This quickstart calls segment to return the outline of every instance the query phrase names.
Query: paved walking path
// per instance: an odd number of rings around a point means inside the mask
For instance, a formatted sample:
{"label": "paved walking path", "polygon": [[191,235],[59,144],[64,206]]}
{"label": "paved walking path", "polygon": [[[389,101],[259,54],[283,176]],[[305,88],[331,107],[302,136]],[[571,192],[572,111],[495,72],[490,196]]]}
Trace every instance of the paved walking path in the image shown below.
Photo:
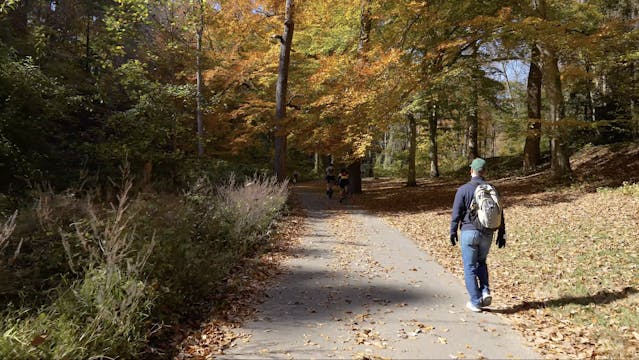
{"label": "paved walking path", "polygon": [[521,359],[540,358],[538,354],[523,345],[523,339],[498,315],[487,313],[473,313],[465,309],[466,295],[463,283],[441,267],[412,241],[374,216],[326,197],[309,187],[298,186],[296,190],[308,215],[308,231],[295,253],[284,265],[288,270],[269,291],[266,301],[259,306],[256,320],[247,322],[239,331],[250,335],[244,340],[240,340],[220,358],[229,359],[287,358],[296,359],[408,358],[412,359],[433,358],[517,358]]}

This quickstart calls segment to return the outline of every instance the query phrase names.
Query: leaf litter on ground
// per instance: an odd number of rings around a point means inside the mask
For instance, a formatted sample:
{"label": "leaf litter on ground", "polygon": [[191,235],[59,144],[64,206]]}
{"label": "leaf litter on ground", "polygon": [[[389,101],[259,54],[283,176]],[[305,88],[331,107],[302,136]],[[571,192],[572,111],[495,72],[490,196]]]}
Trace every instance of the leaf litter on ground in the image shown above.
{"label": "leaf litter on ground", "polygon": [[[527,179],[511,178],[492,181],[499,190],[504,202],[508,241],[504,249],[492,248],[488,260],[494,299],[491,310],[510,319],[514,325],[541,354],[549,358],[634,358],[639,351],[639,275],[639,185],[629,183],[618,188],[596,189],[606,183],[585,183],[567,188],[545,184],[538,176]],[[463,280],[463,269],[458,247],[450,246],[448,239],[451,208],[456,188],[465,181],[428,180],[420,182],[418,187],[407,189],[402,181],[386,179],[366,182],[364,194],[356,199],[357,204],[383,217],[385,221],[411,237],[449,271]],[[639,159],[635,159],[633,165],[639,164]]]}
{"label": "leaf litter on ground", "polygon": [[245,263],[237,266],[230,274],[226,281],[227,286],[219,290],[220,295],[214,300],[215,306],[211,310],[207,320],[201,324],[198,329],[176,339],[176,354],[175,359],[209,359],[222,354],[226,349],[236,346],[239,341],[247,342],[251,339],[249,335],[238,333],[236,329],[246,320],[255,316],[255,307],[265,296],[265,292],[275,277],[282,272],[280,265],[284,259],[295,254],[290,249],[296,246],[305,230],[305,216],[294,198],[292,201],[292,210],[277,223],[271,243],[270,251],[263,253],[253,259],[246,259],[250,266]]}

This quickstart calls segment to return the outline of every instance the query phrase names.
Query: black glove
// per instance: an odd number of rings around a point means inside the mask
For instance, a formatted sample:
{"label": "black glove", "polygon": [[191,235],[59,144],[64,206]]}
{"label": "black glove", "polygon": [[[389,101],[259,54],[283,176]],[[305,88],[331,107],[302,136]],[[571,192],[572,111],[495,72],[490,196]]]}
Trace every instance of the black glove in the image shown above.
{"label": "black glove", "polygon": [[498,232],[496,243],[498,246],[498,248],[502,248],[505,247],[506,243],[506,236],[505,232]]}
{"label": "black glove", "polygon": [[450,235],[450,239],[451,245],[455,246],[457,241],[458,241],[457,233],[455,233]]}

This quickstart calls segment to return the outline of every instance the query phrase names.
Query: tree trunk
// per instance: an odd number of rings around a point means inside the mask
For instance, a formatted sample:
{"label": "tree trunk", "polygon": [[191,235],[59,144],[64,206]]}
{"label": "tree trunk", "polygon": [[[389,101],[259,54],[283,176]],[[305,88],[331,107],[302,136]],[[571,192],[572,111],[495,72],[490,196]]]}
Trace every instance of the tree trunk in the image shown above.
{"label": "tree trunk", "polygon": [[543,65],[543,69],[544,87],[549,104],[549,118],[552,126],[551,139],[551,170],[553,178],[560,180],[565,180],[569,178],[571,174],[568,152],[568,147],[566,141],[566,130],[564,124],[564,104],[560,74],[558,66],[558,60],[555,51],[544,45],[541,50]]}
{"label": "tree trunk", "polygon": [[374,168],[376,160],[375,152],[371,151],[369,151],[369,164],[370,164],[367,175],[369,177],[374,178]]}
{"label": "tree trunk", "polygon": [[528,126],[524,149],[524,158],[523,169],[525,173],[533,172],[540,163],[541,115],[541,101],[542,71],[540,65],[540,52],[537,44],[531,45],[531,58],[527,86],[527,108]]}
{"label": "tree trunk", "polygon": [[351,193],[360,194],[362,193],[362,188],[361,165],[361,159],[358,159],[349,165],[347,169],[349,173],[349,186]]}
{"label": "tree trunk", "polygon": [[[372,26],[372,22],[370,10],[371,0],[361,0],[360,30],[357,53],[361,61],[365,61],[365,54],[368,49],[370,35],[370,31]],[[351,193],[362,193],[361,168],[362,158],[356,160],[350,165],[347,167],[350,175],[350,185],[349,185]]]}
{"label": "tree trunk", "polygon": [[519,118],[519,113],[515,99],[515,97],[508,74],[508,71],[506,67],[506,63],[502,61],[502,68],[503,74],[505,78],[505,82],[510,101],[512,108],[513,106],[514,114],[515,118]]}
{"label": "tree trunk", "polygon": [[318,151],[317,150],[314,154],[314,173],[322,175],[320,164],[320,155]]}
{"label": "tree trunk", "polygon": [[408,171],[407,186],[412,187],[417,186],[416,181],[416,159],[417,137],[417,123],[414,114],[408,114],[409,128],[410,132],[408,164]]}
{"label": "tree trunk", "polygon": [[392,125],[389,129],[387,139],[386,146],[384,150],[384,154],[383,167],[386,170],[390,169],[394,160],[395,138],[395,129]]}
{"label": "tree trunk", "polygon": [[594,101],[593,90],[594,85],[591,75],[590,77],[591,72],[591,68],[589,64],[586,64],[585,69],[586,73],[590,76],[587,77],[586,84],[587,89],[586,90],[587,103],[586,104],[584,116],[586,121],[590,121],[595,122],[597,114],[596,114]]}
{"label": "tree trunk", "polygon": [[468,151],[468,158],[471,160],[475,158],[479,157],[478,142],[478,110],[477,106],[478,104],[477,100],[478,94],[476,87],[473,96],[473,100],[471,112],[468,119],[468,145],[467,143]]}
{"label": "tree trunk", "polygon": [[85,70],[89,73],[91,69],[91,62],[90,41],[90,28],[91,20],[92,18],[90,14],[87,14],[86,30],[86,34],[85,53],[86,59]]}
{"label": "tree trunk", "polygon": [[472,69],[472,97],[471,108],[469,116],[468,131],[468,157],[470,160],[479,157],[479,90],[479,73],[480,71],[477,59],[478,54],[478,50],[475,47],[472,60],[473,67]]}
{"label": "tree trunk", "polygon": [[202,42],[204,14],[204,7],[203,0],[199,0],[199,15],[196,33],[197,48],[196,53],[196,111],[197,133],[197,141],[198,157],[202,157],[204,154],[203,123],[202,118],[202,70],[201,66],[202,46]]}
{"label": "tree trunk", "polygon": [[371,27],[372,29],[371,9],[370,11],[371,0],[361,0],[360,32],[358,45],[357,52],[360,57],[364,55],[367,50],[367,46],[369,42]]}
{"label": "tree trunk", "polygon": [[288,74],[290,59],[290,55],[294,28],[293,13],[294,7],[293,0],[286,0],[286,10],[284,26],[284,32],[282,36],[279,61],[278,77],[276,87],[276,103],[275,126],[275,144],[274,167],[275,175],[279,181],[285,180],[286,176],[287,135],[287,131],[283,123],[286,116],[286,104],[288,81]]}
{"label": "tree trunk", "polygon": [[430,177],[440,177],[438,166],[438,156],[437,133],[437,125],[438,121],[436,108],[437,107],[433,106],[432,111],[429,117],[429,133],[430,149],[429,153],[430,159]]}
{"label": "tree trunk", "polygon": [[152,191],[152,178],[153,162],[149,160],[143,165],[143,172],[142,187],[143,191],[148,192]]}
{"label": "tree trunk", "polygon": [[493,124],[491,138],[492,139],[491,146],[491,156],[494,157],[496,156],[496,150],[495,152],[496,144],[496,130],[494,125]]}

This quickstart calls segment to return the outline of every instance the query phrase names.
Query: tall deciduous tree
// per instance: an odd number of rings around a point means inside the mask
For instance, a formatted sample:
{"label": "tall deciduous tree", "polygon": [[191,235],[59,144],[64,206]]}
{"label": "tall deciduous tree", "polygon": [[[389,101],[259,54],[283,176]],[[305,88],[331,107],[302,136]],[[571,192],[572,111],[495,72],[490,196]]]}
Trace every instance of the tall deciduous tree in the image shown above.
{"label": "tall deciduous tree", "polygon": [[412,187],[417,186],[416,177],[416,162],[417,140],[417,121],[414,114],[410,113],[407,114],[409,126],[409,150],[408,169],[408,173],[407,186]]}
{"label": "tall deciduous tree", "polygon": [[551,132],[551,170],[554,177],[560,179],[568,178],[571,172],[567,143],[567,138],[566,133],[567,129],[564,123],[565,113],[564,102],[562,90],[562,86],[556,51],[549,46],[543,45],[541,51],[543,66],[544,88],[548,99],[549,119],[552,127]]}
{"label": "tall deciduous tree", "polygon": [[478,140],[479,136],[479,84],[479,74],[480,70],[479,67],[477,49],[473,49],[473,53],[471,63],[471,82],[469,85],[471,89],[471,100],[469,108],[468,125],[468,141],[467,146],[468,150],[467,155],[468,159],[471,160],[480,156]]}
{"label": "tall deciduous tree", "polygon": [[294,22],[293,18],[294,4],[294,0],[286,0],[284,27],[284,31],[280,39],[281,40],[278,74],[278,78],[276,87],[275,138],[275,154],[274,159],[275,173],[278,180],[283,181],[286,177],[287,136],[288,135],[286,127],[283,122],[286,117],[287,95],[289,71],[290,57],[294,28]]}
{"label": "tall deciduous tree", "polygon": [[430,108],[428,113],[429,129],[429,139],[430,175],[432,177],[440,177],[439,169],[437,135],[437,127],[438,123],[437,106],[433,103]]}
{"label": "tall deciduous tree", "polygon": [[[561,77],[559,66],[559,59],[557,54],[557,50],[551,42],[546,39],[540,40],[540,52],[542,63],[542,69],[543,85],[548,101],[549,117],[551,128],[551,170],[554,178],[561,179],[569,178],[571,171],[569,159],[565,120],[565,111]],[[547,20],[547,9],[546,0],[538,0],[536,4],[537,11],[542,19]]]}
{"label": "tall deciduous tree", "polygon": [[[372,26],[371,11],[371,0],[361,0],[360,29],[357,51],[358,56],[362,62],[366,62],[365,55],[368,50],[370,39],[370,34]],[[348,169],[351,179],[349,186],[352,193],[362,193],[362,182],[361,171],[362,157],[356,157],[350,165],[349,163]]]}
{"label": "tall deciduous tree", "polygon": [[541,104],[542,73],[540,65],[541,58],[539,48],[534,43],[531,47],[530,64],[527,82],[527,96],[526,100],[528,121],[527,122],[527,131],[524,149],[524,161],[523,166],[524,172],[534,171],[540,160],[541,120]]}

